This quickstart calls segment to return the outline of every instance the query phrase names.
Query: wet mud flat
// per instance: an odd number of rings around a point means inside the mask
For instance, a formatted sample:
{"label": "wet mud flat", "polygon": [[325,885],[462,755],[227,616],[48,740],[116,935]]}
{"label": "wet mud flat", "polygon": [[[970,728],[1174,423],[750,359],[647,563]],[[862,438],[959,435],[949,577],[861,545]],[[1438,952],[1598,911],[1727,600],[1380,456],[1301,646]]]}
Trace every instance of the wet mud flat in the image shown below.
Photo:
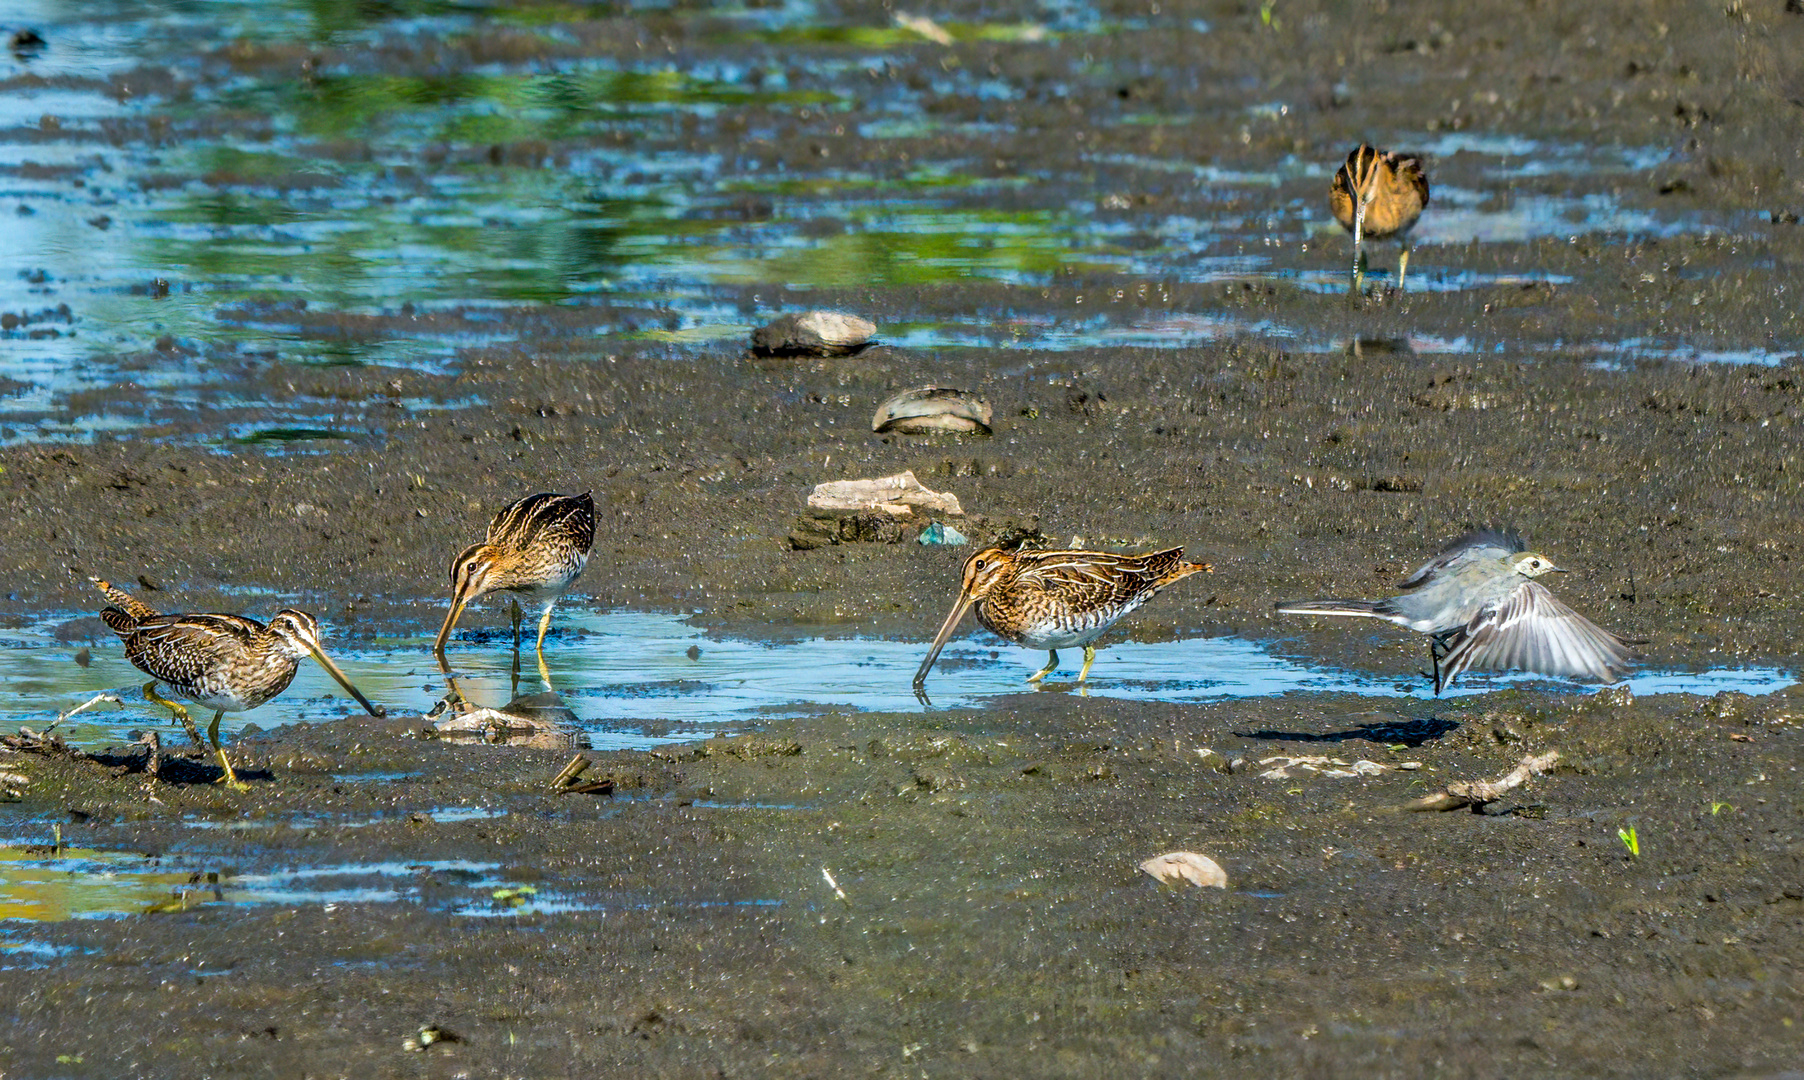
{"label": "wet mud flat", "polygon": [[[446,564],[499,506],[530,489],[595,490],[599,541],[570,605],[684,612],[721,633],[928,636],[950,603],[962,550],[866,541],[793,549],[812,484],[907,469],[965,502],[975,539],[1038,528],[1050,542],[1126,548],[1182,543],[1218,567],[1135,614],[1113,640],[1234,633],[1406,681],[1424,664],[1422,639],[1386,628],[1273,620],[1271,602],[1306,595],[1379,595],[1441,542],[1472,525],[1513,525],[1566,567],[1559,594],[1665,666],[1795,665],[1803,371],[1798,364],[1796,110],[1787,51],[1804,19],[1746,5],[1611,6],[1498,18],[1430,3],[1338,10],[1221,5],[1093,12],[1114,30],[1025,42],[976,34],[982,12],[942,15],[964,37],[949,52],[908,38],[870,75],[840,41],[745,35],[713,19],[626,15],[563,35],[524,30],[199,47],[200,80],[179,65],[50,89],[167,101],[139,117],[16,129],[8,143],[156,150],[160,162],[110,214],[184,185],[222,209],[161,298],[147,260],[106,281],[156,309],[115,354],[83,355],[82,385],[9,409],[0,456],[0,619],[92,608],[83,574],[150,579],[157,604],[263,615],[290,601],[321,614],[330,642],[429,629],[441,615]],[[1317,695],[1205,705],[1111,702],[1053,688],[966,711],[773,719],[730,741],[592,756],[614,795],[557,794],[548,785],[569,754],[421,740],[413,723],[348,718],[232,738],[252,791],[221,791],[197,755],[148,790],[132,750],[0,758],[32,782],[0,815],[13,854],[47,868],[38,910],[0,923],[0,1070],[21,1076],[712,1075],[1783,1075],[1801,1056],[1797,696],[1639,699],[1514,691],[1443,703]],[[930,212],[1019,211],[1055,239],[1100,222],[1108,258],[985,263],[967,280],[858,277],[793,263],[782,282],[667,289],[658,268],[601,297],[459,305],[416,279],[359,294],[334,264],[299,281],[235,276],[246,205],[346,201],[325,171],[232,154],[161,160],[165,142],[260,140],[295,102],[325,102],[292,158],[378,167],[409,198],[471,162],[526,174],[512,195],[563,175],[593,147],[642,140],[684,160],[732,145],[747,188],[714,189],[633,235],[721,229],[726,249],[785,215],[823,245],[859,235],[921,161],[957,168],[967,186]],[[1424,292],[1351,304],[1306,275],[1344,266],[1345,243],[1313,234],[1327,171],[1217,188],[1162,160],[1250,174],[1290,156],[1330,165],[1360,134],[1518,135],[1535,149],[1499,180],[1499,156],[1453,140],[1432,174],[1480,197],[1440,207],[1504,214],[1514,198],[1568,199],[1561,229],[1512,238],[1452,233],[1414,255]],[[355,81],[404,70],[433,101],[447,69],[641,59],[647,49],[691,70],[745,52],[793,97],[703,101],[632,131],[360,138]],[[755,361],[704,325],[808,305],[868,314],[892,343],[845,359]],[[933,382],[981,391],[997,408],[991,438],[876,437],[869,413],[896,389]],[[1401,811],[1438,784],[1502,776],[1524,756],[1559,750],[1560,765],[1477,814]],[[1200,850],[1226,866],[1228,890],[1164,891],[1134,866],[1170,849]],[[1196,276],[1165,221],[1237,221],[1211,258],[1265,257]],[[1549,146],[1659,150],[1649,167],[1541,175]],[[32,292],[8,346],[99,321]],[[1373,761],[1377,776],[1261,778],[1272,754]],[[868,171],[873,203],[790,192],[827,163]],[[106,171],[80,161],[26,177],[81,205]],[[586,291],[619,269],[545,257]],[[930,118],[921,131],[883,137],[871,119]],[[844,20],[889,28],[893,13],[848,5]],[[818,109],[844,73],[866,91]],[[71,624],[69,650],[111,644]],[[1201,747],[1254,767],[1221,772]],[[932,346],[894,342],[923,323]]]}
{"label": "wet mud flat", "polygon": [[[147,804],[142,774],[92,761],[29,758],[30,802],[8,808],[8,832],[86,849],[138,851],[196,883],[172,888],[155,915],[7,925],[5,1057],[16,1075],[555,1075],[610,1067],[644,1075],[1097,1075],[1107,1070],[1218,1075],[1780,1075],[1798,1056],[1796,956],[1804,933],[1796,699],[1516,695],[1375,709],[1356,696],[1198,706],[1131,704],[1036,692],[979,713],[930,718],[829,715],[664,751],[593,755],[614,796],[552,793],[563,753],[421,741],[402,723],[360,720],[293,726],[239,743],[254,792],[242,798],[204,784],[162,784]],[[1451,781],[1501,776],[1524,754],[1560,750],[1561,764],[1478,813],[1408,813],[1399,807]],[[244,883],[289,866],[334,867],[333,886],[393,889],[388,901],[247,902]],[[1163,889],[1135,865],[1167,849],[1205,851],[1227,868],[1227,890]],[[1375,762],[1377,776],[1265,778],[1259,761],[1281,753]],[[1255,763],[1230,773],[1202,748]],[[422,1026],[444,1039],[414,1050]]]}
{"label": "wet mud flat", "polygon": [[[1314,357],[1251,340],[1184,349],[868,351],[848,358],[754,361],[735,348],[673,354],[661,348],[471,350],[440,383],[447,394],[477,393],[494,404],[410,421],[319,454],[225,454],[178,439],[212,420],[172,418],[152,437],[1,449],[0,543],[14,590],[0,605],[16,619],[95,604],[85,574],[147,580],[191,610],[232,609],[248,588],[316,609],[338,637],[418,629],[440,619],[449,558],[479,535],[492,511],[528,489],[595,490],[598,540],[577,594],[596,608],[690,612],[699,626],[756,633],[930,634],[951,603],[964,550],[913,543],[929,514],[907,519],[876,541],[794,546],[814,483],[912,470],[928,487],[957,494],[968,514],[951,520],[978,542],[1037,530],[1048,544],[1129,548],[1182,544],[1217,570],[1162,596],[1120,630],[1143,640],[1200,633],[1283,639],[1346,664],[1411,677],[1420,667],[1421,640],[1383,627],[1274,619],[1273,602],[1309,595],[1381,595],[1448,539],[1474,526],[1512,526],[1573,573],[1557,582],[1560,594],[1597,622],[1646,644],[1650,662],[1700,668],[1728,660],[1786,665],[1794,660],[1804,367],[1646,362],[1611,371],[1584,360],[1458,359],[1374,346]],[[869,412],[898,387],[934,381],[980,389],[999,415],[994,437],[873,435]],[[349,397],[380,393],[388,374],[373,368],[288,369],[271,378]],[[68,633],[87,641],[99,625],[79,624]]]}

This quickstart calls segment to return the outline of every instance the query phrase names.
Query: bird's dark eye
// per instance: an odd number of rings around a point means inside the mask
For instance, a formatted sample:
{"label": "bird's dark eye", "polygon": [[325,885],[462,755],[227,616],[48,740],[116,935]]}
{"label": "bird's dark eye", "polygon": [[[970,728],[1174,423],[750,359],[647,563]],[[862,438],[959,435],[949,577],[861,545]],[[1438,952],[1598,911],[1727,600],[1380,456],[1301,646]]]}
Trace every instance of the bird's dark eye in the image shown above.
{"label": "bird's dark eye", "polygon": [[977,560],[974,564],[974,568],[980,570],[985,569],[986,563],[982,560]]}

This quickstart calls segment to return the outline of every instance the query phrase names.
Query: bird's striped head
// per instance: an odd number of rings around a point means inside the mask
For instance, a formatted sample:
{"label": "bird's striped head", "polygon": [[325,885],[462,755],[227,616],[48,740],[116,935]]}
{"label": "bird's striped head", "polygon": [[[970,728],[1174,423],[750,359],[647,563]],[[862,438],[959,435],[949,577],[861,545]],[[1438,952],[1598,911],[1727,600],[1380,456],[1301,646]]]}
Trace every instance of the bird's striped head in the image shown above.
{"label": "bird's striped head", "polygon": [[317,619],[309,613],[295,609],[283,609],[275,614],[267,625],[267,631],[282,639],[288,652],[296,658],[317,654],[320,650],[320,629]]}
{"label": "bird's striped head", "polygon": [[449,575],[453,589],[453,596],[466,602],[481,596],[500,586],[492,580],[505,561],[502,552],[489,544],[473,544],[465,549],[451,562]]}
{"label": "bird's striped head", "polygon": [[963,596],[971,601],[981,600],[1010,576],[1014,568],[1015,555],[1001,547],[992,547],[976,552],[967,559],[963,568],[962,587]]}
{"label": "bird's striped head", "polygon": [[385,716],[385,709],[372,703],[350,681],[347,675],[323,652],[319,623],[312,614],[295,609],[284,609],[274,614],[266,628],[282,640],[286,649],[296,658],[311,656],[372,716]]}

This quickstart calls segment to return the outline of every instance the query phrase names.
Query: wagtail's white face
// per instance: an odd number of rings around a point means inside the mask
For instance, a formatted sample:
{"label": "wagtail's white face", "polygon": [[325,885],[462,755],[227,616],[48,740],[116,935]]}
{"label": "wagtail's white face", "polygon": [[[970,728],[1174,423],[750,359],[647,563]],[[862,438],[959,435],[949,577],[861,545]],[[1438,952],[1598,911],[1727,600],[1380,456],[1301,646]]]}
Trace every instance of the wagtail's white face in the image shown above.
{"label": "wagtail's white face", "polygon": [[1509,564],[1514,571],[1528,578],[1534,578],[1550,572],[1565,572],[1546,558],[1538,554],[1530,552],[1516,555],[1509,560]]}

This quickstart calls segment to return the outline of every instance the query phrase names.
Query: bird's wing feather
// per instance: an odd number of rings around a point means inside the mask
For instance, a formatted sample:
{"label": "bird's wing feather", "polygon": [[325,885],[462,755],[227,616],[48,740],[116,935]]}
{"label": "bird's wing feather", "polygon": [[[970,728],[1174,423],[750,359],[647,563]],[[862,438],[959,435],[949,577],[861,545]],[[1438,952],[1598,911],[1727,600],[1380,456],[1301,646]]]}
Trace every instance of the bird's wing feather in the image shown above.
{"label": "bird's wing feather", "polygon": [[1480,530],[1465,535],[1454,541],[1398,584],[1399,589],[1412,589],[1424,585],[1443,572],[1482,559],[1498,559],[1527,550],[1521,537],[1515,530]]}
{"label": "bird's wing feather", "polygon": [[569,535],[583,551],[592,545],[594,529],[593,501],[589,492],[576,496],[565,496],[554,493],[538,493],[522,499],[503,509],[491,522],[485,540],[486,544],[519,550],[529,547],[540,534],[547,531]]}
{"label": "bird's wing feather", "polygon": [[1069,603],[1086,606],[1097,604],[1114,594],[1120,585],[1121,570],[1112,561],[1099,561],[1095,552],[1068,551],[1036,552],[1015,577],[1019,587],[1035,588],[1059,596]]}
{"label": "bird's wing feather", "polygon": [[1627,643],[1578,614],[1537,582],[1525,581],[1499,603],[1485,606],[1451,641],[1442,665],[1442,683],[1449,683],[1463,670],[1520,670],[1549,675],[1579,677],[1608,683],[1618,681],[1632,663],[1633,653]]}
{"label": "bird's wing feather", "polygon": [[169,683],[192,685],[205,673],[221,666],[248,648],[256,634],[263,629],[262,624],[241,616],[218,614],[159,615],[143,621],[126,640],[127,658],[143,671]]}
{"label": "bird's wing feather", "polygon": [[1120,604],[1136,597],[1144,599],[1186,574],[1178,572],[1183,566],[1181,547],[1139,556],[1127,556],[1101,552],[1075,551],[1035,552],[1023,559],[1023,566],[1016,576],[1017,583],[1057,594],[1068,602],[1085,605]]}

